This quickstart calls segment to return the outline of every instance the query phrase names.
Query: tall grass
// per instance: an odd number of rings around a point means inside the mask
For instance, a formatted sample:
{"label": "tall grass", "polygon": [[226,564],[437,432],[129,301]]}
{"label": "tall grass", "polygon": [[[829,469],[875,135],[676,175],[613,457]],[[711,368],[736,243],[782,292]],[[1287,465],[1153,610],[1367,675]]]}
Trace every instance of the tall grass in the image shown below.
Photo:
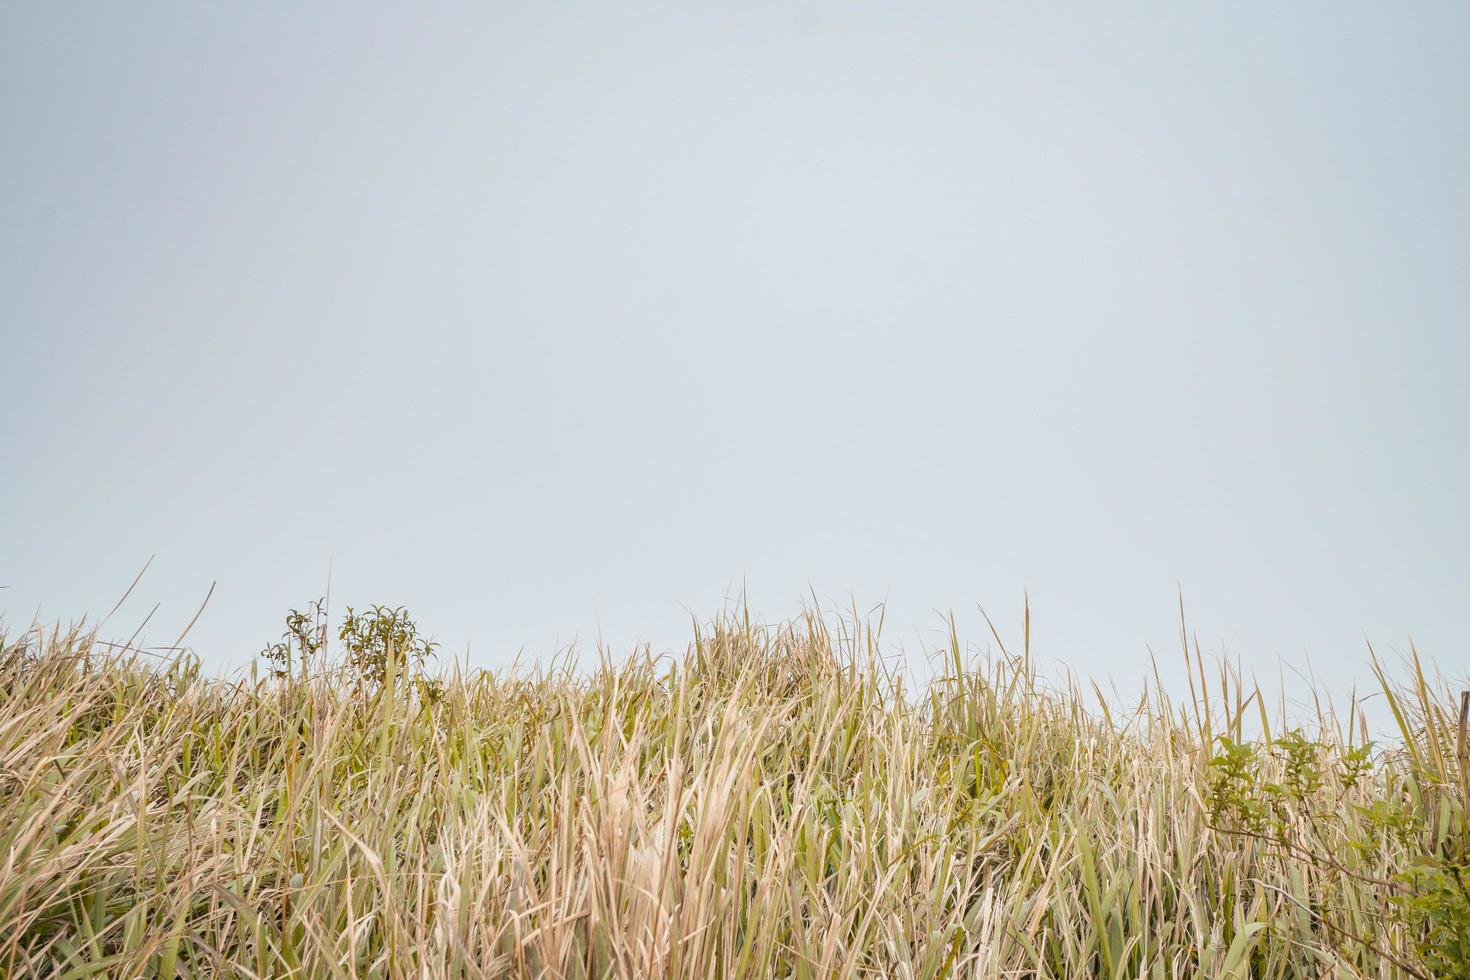
{"label": "tall grass", "polygon": [[1043,683],[1024,651],[969,658],[956,637],[935,679],[915,691],[879,655],[873,633],[809,617],[765,629],[734,615],[700,630],[683,656],[638,656],[579,674],[560,664],[532,675],[449,672],[438,686],[364,682],[309,667],[230,682],[205,678],[188,656],[158,664],[80,632],[29,633],[0,645],[0,968],[3,976],[420,977],[1411,977],[1460,975],[1439,918],[1454,925],[1456,876],[1466,854],[1465,735],[1449,689],[1430,680],[1417,661],[1379,675],[1401,735],[1370,753],[1356,706],[1323,704],[1305,732],[1294,731],[1231,673],[1194,661],[1192,695],[1178,704],[1155,683],[1137,704],[1094,707],[1077,687]]}

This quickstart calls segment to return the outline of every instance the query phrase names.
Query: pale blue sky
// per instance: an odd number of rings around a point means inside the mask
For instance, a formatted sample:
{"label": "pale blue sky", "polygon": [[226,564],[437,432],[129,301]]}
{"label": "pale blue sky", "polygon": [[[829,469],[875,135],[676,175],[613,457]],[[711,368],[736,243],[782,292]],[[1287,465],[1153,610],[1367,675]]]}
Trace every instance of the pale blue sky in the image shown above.
{"label": "pale blue sky", "polygon": [[1453,674],[1470,667],[1470,7],[1462,3],[976,4],[868,4],[6,4],[0,12],[0,451],[0,606],[17,622],[105,613],[151,554],[154,567],[108,629],[126,636],[158,601],[147,641],[170,643],[213,581],[219,585],[191,641],[214,664],[240,664],[279,628],[280,613],[320,592],[331,561],[337,601],[407,603],[446,645],[489,667],[572,640],[682,644],[689,609],[706,616],[745,578],[757,612],[777,617],[813,590],[822,601],[890,602],[889,634],[916,649],[950,607],[975,631],[977,601],[1011,625],[1029,588],[1039,654],[1091,673],[1137,677],[1152,646],[1173,656],[1178,585],[1204,642],[1266,672],[1311,659],[1336,680],[1363,677],[1365,635],[1389,648],[1411,636]]}

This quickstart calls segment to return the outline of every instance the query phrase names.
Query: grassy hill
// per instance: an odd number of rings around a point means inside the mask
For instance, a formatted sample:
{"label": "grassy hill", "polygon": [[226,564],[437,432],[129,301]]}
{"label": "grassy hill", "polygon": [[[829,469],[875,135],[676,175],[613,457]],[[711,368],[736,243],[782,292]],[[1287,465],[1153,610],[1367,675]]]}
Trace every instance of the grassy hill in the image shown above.
{"label": "grassy hill", "polygon": [[1042,682],[1023,649],[966,661],[958,638],[939,676],[917,689],[879,656],[870,632],[830,628],[815,618],[764,628],[730,616],[699,630],[685,654],[524,675],[429,671],[433,660],[404,613],[370,609],[328,639],[320,619],[302,615],[249,678],[209,679],[188,655],[161,662],[80,633],[30,631],[0,644],[0,975],[280,977],[1470,977],[1470,866],[1465,719],[1458,696],[1414,661],[1379,675],[1401,737],[1369,746],[1356,705],[1323,705],[1305,729],[1290,728],[1231,674],[1195,660],[1193,697],[1179,704],[1154,685],[1140,703],[1087,707],[1095,693]]}

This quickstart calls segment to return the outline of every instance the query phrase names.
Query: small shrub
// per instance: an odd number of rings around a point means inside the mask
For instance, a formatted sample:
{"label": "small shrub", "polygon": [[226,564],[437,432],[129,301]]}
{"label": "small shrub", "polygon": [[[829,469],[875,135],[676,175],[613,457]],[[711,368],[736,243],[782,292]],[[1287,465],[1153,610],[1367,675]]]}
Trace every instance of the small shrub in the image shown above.
{"label": "small shrub", "polygon": [[434,659],[435,644],[419,635],[418,629],[405,607],[394,608],[375,604],[360,614],[349,606],[338,636],[345,649],[345,665],[353,677],[374,687],[381,687],[387,683],[390,663],[394,665],[399,683],[410,683],[422,675],[426,663]]}
{"label": "small shrub", "polygon": [[[343,650],[342,668],[356,686],[377,689],[386,684],[391,662],[400,686],[414,686],[429,699],[436,700],[440,688],[438,682],[425,676],[425,668],[435,657],[436,644],[420,635],[419,629],[406,608],[374,605],[360,612],[349,606],[337,634]],[[327,624],[324,598],[309,603],[306,611],[291,609],[285,619],[286,628],[280,640],[265,647],[260,654],[274,677],[284,678],[318,660],[326,646]]]}
{"label": "small shrub", "polygon": [[273,675],[278,678],[289,676],[297,663],[304,667],[317,657],[325,644],[326,628],[325,598],[320,598],[311,602],[305,612],[291,608],[286,617],[286,629],[279,641],[268,645],[261,651],[260,657],[267,662]]}
{"label": "small shrub", "polygon": [[1470,860],[1426,857],[1414,862],[1409,869],[1398,876],[1398,880],[1407,886],[1404,891],[1391,897],[1390,901],[1409,928],[1420,960],[1431,970],[1431,975],[1442,980],[1470,980]]}

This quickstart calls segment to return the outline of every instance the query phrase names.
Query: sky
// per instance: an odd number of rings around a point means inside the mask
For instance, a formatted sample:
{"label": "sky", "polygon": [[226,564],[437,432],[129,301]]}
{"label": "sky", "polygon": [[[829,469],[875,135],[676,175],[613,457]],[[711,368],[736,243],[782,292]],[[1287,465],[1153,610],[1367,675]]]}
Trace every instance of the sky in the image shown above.
{"label": "sky", "polygon": [[884,611],[890,646],[920,664],[952,611],[968,639],[984,644],[982,604],[1011,643],[1029,594],[1035,655],[1064,669],[1130,683],[1157,657],[1176,671],[1180,593],[1202,647],[1267,680],[1309,669],[1342,687],[1367,680],[1367,642],[1388,653],[1414,645],[1453,676],[1470,673],[1470,6],[1458,3],[708,3],[689,4],[4,4],[0,20],[0,606],[11,626],[105,616],[151,557],[147,573],[103,632],[168,646],[211,595],[185,642],[218,669],[238,669],[330,580],[334,605],[405,604],[448,654],[482,667],[544,662],[563,646],[671,649],[742,593],[765,621],[810,605]]}

